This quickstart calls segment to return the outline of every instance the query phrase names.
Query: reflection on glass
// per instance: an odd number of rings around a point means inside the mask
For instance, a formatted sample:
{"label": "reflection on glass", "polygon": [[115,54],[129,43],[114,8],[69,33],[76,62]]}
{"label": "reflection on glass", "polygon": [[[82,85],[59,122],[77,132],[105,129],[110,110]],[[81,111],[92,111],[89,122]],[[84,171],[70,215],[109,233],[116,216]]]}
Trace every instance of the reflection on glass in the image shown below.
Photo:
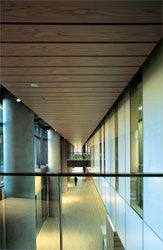
{"label": "reflection on glass", "polygon": [[4,190],[2,186],[0,186],[0,249],[4,249],[3,248],[5,249],[5,236],[4,232],[5,226],[5,208],[4,204],[5,206],[4,201]]}
{"label": "reflection on glass", "polygon": [[102,137],[102,129],[100,124],[99,133],[99,158],[100,164],[99,162],[100,165],[100,169],[99,167],[100,170],[100,174],[102,171],[102,166],[103,168],[102,163],[102,142],[103,144]]}
{"label": "reflection on glass", "polygon": [[[118,174],[118,110],[116,106],[115,115],[115,174]],[[115,188],[117,192],[119,188],[119,179],[116,175],[115,180]]]}
{"label": "reflection on glass", "polygon": [[[142,84],[139,84],[139,85],[132,89],[131,90],[131,142],[131,173],[143,173],[143,110],[142,89]],[[133,177],[132,179],[131,177],[131,205],[136,211],[140,216],[142,216],[143,204],[143,183],[142,178]]]}
{"label": "reflection on glass", "polygon": [[36,223],[37,235],[41,229],[42,226],[46,219],[48,215],[48,188],[47,190],[48,181],[47,177],[41,176],[43,177],[37,176],[35,178],[35,198],[36,216]]}
{"label": "reflection on glass", "polygon": [[101,141],[100,139],[101,145],[101,154],[100,152],[101,158],[101,173],[105,173],[105,123],[102,123],[101,126]]}
{"label": "reflection on glass", "polygon": [[35,151],[35,166],[36,168],[40,168],[42,166],[46,166],[48,162],[48,151],[47,134],[47,130],[41,127],[37,124],[35,124],[35,135],[34,139]]}
{"label": "reflection on glass", "polygon": [[68,160],[90,160],[90,154],[88,153],[77,153],[71,152],[69,153],[68,154]]}
{"label": "reflection on glass", "polygon": [[[142,218],[136,214],[123,197],[116,192],[112,186],[112,182],[109,178],[101,177],[90,177],[89,179],[84,176],[79,176],[74,169],[73,173],[78,176],[78,183],[75,186],[74,176],[69,176],[67,193],[62,193],[62,177],[49,175],[45,176],[5,176],[4,188],[0,188],[0,250],[11,249],[34,249],[41,250],[45,249],[58,250],[62,249],[61,245],[63,244],[63,249],[78,249],[79,244],[83,250],[88,245],[87,249],[97,249],[102,250],[104,241],[105,241],[107,249],[114,249],[114,243],[116,242],[120,249],[126,249],[126,245],[130,249],[142,249],[143,242],[152,249],[162,249],[162,242],[160,239],[162,235],[162,224],[158,222],[162,221],[162,195],[163,179],[154,177],[145,177],[144,184],[144,218],[149,224],[143,223]],[[6,185],[6,181],[14,184],[11,189]],[[125,182],[130,179],[123,177]],[[144,224],[146,225],[146,231],[144,231]],[[157,210],[157,214],[152,212]],[[19,190],[20,183],[22,188]],[[148,240],[150,244],[146,241],[148,236]]]}
{"label": "reflection on glass", "polygon": [[[3,107],[0,103],[0,171],[3,171]],[[0,186],[3,185],[3,177],[0,176]]]}
{"label": "reflection on glass", "polygon": [[[61,226],[60,222],[61,214],[61,188],[59,184],[61,184],[59,177],[49,176],[5,176],[4,181],[4,187],[0,188],[0,250],[11,249],[19,249],[23,250],[32,249],[42,250],[45,249],[60,250],[60,230]],[[12,185],[12,189],[9,184],[8,186],[9,181]],[[21,190],[18,189],[21,184]]]}

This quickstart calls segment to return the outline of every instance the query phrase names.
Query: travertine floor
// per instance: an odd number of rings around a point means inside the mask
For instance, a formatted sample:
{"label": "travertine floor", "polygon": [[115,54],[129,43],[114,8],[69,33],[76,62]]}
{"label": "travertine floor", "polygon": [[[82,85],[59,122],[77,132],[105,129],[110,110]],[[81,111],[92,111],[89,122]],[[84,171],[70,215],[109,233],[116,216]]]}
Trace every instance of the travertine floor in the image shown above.
{"label": "travertine floor", "polygon": [[[63,194],[62,201],[63,230],[63,250],[102,250],[102,237],[100,229],[102,222],[97,202],[101,202],[96,191],[92,191],[92,185],[95,185],[91,182],[86,182],[80,178],[77,187],[74,187],[73,178],[69,184],[68,192],[65,194]],[[53,219],[49,218],[44,224],[43,228],[39,234],[37,241],[37,250],[59,250],[59,235],[58,218]]]}

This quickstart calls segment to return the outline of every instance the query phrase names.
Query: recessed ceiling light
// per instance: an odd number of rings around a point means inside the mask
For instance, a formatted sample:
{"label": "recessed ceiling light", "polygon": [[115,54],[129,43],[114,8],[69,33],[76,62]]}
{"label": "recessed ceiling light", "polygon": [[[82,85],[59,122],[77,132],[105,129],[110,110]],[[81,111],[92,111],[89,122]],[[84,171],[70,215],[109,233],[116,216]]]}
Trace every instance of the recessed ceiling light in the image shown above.
{"label": "recessed ceiling light", "polygon": [[31,87],[33,88],[37,88],[38,86],[38,84],[36,83],[31,83]]}
{"label": "recessed ceiling light", "polygon": [[138,110],[142,110],[143,108],[141,105],[138,109]]}
{"label": "recessed ceiling light", "polygon": [[21,102],[21,99],[17,98],[16,100],[17,102]]}

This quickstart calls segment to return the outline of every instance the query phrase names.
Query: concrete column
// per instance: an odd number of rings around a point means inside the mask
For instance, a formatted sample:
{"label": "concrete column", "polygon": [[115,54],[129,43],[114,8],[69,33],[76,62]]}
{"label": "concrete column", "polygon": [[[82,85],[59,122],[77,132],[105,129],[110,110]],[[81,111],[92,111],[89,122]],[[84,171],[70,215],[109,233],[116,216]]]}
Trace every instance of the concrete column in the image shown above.
{"label": "concrete column", "polygon": [[[36,249],[36,233],[35,210],[35,182],[34,177],[26,176],[25,177],[21,176],[13,177],[4,177],[4,187],[6,199],[5,201],[6,233],[6,249]],[[34,172],[34,114],[22,103],[16,102],[15,98],[10,95],[7,92],[3,100],[3,104],[4,144],[4,172],[21,172],[25,173],[30,172]]]}
{"label": "concrete column", "polygon": [[[68,141],[62,138],[61,143],[61,171],[63,172],[67,172],[67,155]],[[67,190],[68,181],[67,177],[62,177],[62,191],[63,193],[68,191]]]}
{"label": "concrete column", "polygon": [[[57,173],[60,172],[61,161],[60,158],[61,153],[60,152],[60,135],[54,132],[55,131],[51,129],[49,130],[48,131],[48,163],[49,171],[55,173],[53,172]],[[59,215],[59,191],[58,187],[59,185],[58,181],[58,177],[50,177],[49,180],[49,216],[52,217],[58,217]]]}

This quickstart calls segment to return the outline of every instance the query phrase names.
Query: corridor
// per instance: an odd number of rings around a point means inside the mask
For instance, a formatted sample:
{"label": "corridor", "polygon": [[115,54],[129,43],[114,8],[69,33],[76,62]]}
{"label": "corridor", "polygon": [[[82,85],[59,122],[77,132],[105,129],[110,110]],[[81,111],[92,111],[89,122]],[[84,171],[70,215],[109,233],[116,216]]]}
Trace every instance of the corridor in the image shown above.
{"label": "corridor", "polygon": [[[68,193],[63,194],[62,201],[62,209],[63,231],[63,250],[98,250],[102,249],[102,236],[100,227],[103,223],[105,216],[105,210],[101,200],[92,181],[86,181],[81,178],[78,181],[78,185],[79,186],[75,187],[73,178],[69,181],[68,189]],[[37,241],[37,250],[59,250],[59,237],[58,230],[59,230],[57,218],[53,219],[49,218],[44,224],[42,229],[38,236]]]}

